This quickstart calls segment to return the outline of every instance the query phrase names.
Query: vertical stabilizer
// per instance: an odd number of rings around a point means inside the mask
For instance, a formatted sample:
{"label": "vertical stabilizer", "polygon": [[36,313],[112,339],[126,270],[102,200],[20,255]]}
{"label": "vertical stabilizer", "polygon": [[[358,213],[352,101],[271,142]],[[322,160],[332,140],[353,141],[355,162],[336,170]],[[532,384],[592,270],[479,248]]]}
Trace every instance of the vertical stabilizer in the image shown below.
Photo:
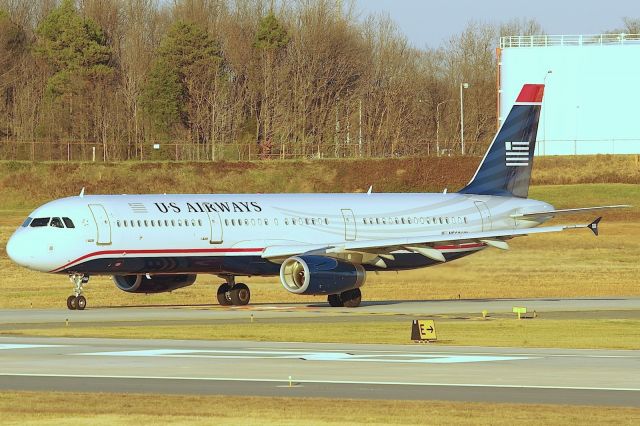
{"label": "vertical stabilizer", "polygon": [[544,84],[525,84],[505,121],[500,128],[474,176],[467,186],[458,192],[469,194],[527,197],[533,163],[537,131],[544,90]]}

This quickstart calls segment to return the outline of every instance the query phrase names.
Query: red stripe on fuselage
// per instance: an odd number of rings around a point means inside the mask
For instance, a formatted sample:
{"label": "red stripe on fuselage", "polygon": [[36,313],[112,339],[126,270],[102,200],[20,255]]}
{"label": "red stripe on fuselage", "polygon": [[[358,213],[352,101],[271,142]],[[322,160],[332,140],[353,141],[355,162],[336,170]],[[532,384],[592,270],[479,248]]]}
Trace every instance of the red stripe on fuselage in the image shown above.
{"label": "red stripe on fuselage", "polygon": [[57,272],[75,263],[79,262],[88,258],[97,256],[118,254],[122,255],[137,254],[157,254],[178,253],[182,254],[189,253],[238,253],[261,252],[265,249],[262,248],[215,248],[211,249],[162,249],[140,250],[108,250],[93,252],[80,257],[62,266],[49,272]]}

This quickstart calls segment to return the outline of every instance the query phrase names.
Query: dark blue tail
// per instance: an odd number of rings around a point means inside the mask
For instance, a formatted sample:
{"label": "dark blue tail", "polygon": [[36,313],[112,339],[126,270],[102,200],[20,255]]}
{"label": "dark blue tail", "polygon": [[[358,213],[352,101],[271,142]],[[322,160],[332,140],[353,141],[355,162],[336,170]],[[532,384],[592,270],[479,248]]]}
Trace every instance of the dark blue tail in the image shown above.
{"label": "dark blue tail", "polygon": [[525,84],[509,114],[496,135],[478,169],[469,184],[459,191],[459,193],[485,195],[512,196],[526,198],[528,193],[534,154],[537,131],[544,89],[544,85],[532,84]]}

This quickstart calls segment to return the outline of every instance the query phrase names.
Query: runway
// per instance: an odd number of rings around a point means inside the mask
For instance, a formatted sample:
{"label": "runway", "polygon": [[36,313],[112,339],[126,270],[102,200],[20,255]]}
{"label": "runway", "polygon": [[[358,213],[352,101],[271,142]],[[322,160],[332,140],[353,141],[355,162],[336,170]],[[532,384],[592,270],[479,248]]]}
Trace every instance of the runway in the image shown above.
{"label": "runway", "polygon": [[387,399],[440,400],[605,405],[640,407],[640,351],[536,349],[460,347],[417,345],[318,344],[222,341],[139,340],[0,337],[0,389],[201,394]]}

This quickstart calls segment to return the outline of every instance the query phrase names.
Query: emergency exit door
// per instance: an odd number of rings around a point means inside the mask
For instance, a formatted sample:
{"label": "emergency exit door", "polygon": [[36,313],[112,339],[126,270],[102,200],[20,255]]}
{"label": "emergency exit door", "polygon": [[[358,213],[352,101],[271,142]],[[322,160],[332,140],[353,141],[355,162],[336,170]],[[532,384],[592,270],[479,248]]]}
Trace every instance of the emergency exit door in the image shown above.
{"label": "emergency exit door", "polygon": [[210,228],[209,244],[219,244],[223,242],[223,234],[222,221],[218,212],[207,212]]}
{"label": "emergency exit door", "polygon": [[352,241],[356,239],[357,233],[355,217],[353,211],[350,209],[343,209],[341,210],[343,218],[345,229],[345,241]]}

